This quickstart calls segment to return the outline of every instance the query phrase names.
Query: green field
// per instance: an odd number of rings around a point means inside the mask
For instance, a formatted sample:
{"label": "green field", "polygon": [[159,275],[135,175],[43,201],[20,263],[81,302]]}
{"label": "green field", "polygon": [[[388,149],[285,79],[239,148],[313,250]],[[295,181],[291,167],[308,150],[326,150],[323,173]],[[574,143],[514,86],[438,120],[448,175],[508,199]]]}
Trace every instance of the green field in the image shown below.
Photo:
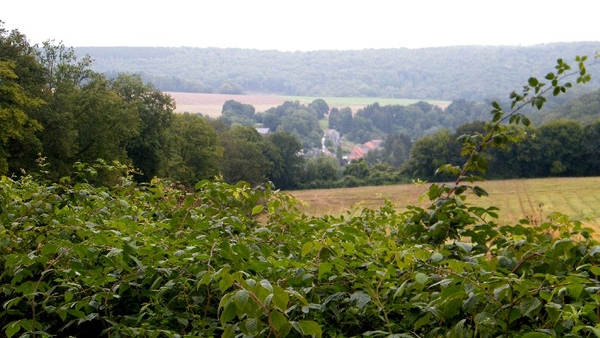
{"label": "green field", "polygon": [[[483,182],[479,185],[488,191],[489,196],[480,198],[471,197],[466,201],[481,206],[496,206],[501,209],[499,213],[501,222],[505,224],[517,223],[521,218],[528,218],[534,225],[544,221],[553,212],[559,212],[567,215],[576,220],[580,220],[600,230],[600,176],[590,178],[559,178],[491,181]],[[419,202],[419,196],[426,190],[429,185],[406,185],[317,190],[294,191],[289,193],[308,204],[302,210],[309,214],[317,216],[328,214],[341,214],[353,206],[375,208],[381,206],[387,197],[401,210],[407,205],[427,205]]]}

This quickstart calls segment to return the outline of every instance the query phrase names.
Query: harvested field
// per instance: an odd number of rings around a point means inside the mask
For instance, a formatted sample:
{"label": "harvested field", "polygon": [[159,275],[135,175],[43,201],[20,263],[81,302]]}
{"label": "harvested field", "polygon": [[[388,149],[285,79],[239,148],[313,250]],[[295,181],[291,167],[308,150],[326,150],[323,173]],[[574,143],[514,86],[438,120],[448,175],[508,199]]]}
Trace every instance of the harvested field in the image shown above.
{"label": "harvested field", "polygon": [[[560,212],[595,228],[600,232],[600,176],[591,178],[559,178],[512,180],[487,181],[480,184],[489,193],[488,197],[478,198],[474,196],[470,197],[467,202],[484,207],[493,205],[499,208],[500,221],[504,224],[513,224],[524,218],[528,219],[534,224],[545,222],[552,212]],[[317,190],[291,191],[290,194],[309,205],[301,209],[306,213],[317,216],[328,214],[343,214],[353,206],[362,207],[376,208],[382,205],[385,198],[389,199],[401,210],[407,205],[427,206],[427,203],[420,203],[418,197],[426,190],[429,185],[407,185]]]}
{"label": "harvested field", "polygon": [[284,103],[286,100],[283,96],[257,95],[238,95],[216,94],[186,93],[178,92],[166,92],[176,101],[176,112],[181,112],[200,113],[214,117],[220,116],[223,105],[227,100],[233,100],[254,106],[257,112],[264,111],[272,107],[275,107]]}
{"label": "harvested field", "polygon": [[[181,112],[200,113],[214,117],[220,116],[223,104],[228,100],[234,100],[245,104],[249,104],[255,107],[256,112],[264,112],[270,108],[278,106],[287,101],[298,101],[304,104],[309,104],[317,98],[315,97],[305,97],[283,96],[262,94],[242,95],[214,94],[174,92],[164,92],[170,95],[176,102],[176,112]],[[349,107],[355,112],[369,104],[377,102],[383,105],[392,104],[408,105],[419,101],[420,100],[381,98],[353,98],[331,97],[321,97],[327,102],[329,106],[338,108]],[[449,102],[443,101],[427,101],[432,104],[436,104],[444,108]]]}

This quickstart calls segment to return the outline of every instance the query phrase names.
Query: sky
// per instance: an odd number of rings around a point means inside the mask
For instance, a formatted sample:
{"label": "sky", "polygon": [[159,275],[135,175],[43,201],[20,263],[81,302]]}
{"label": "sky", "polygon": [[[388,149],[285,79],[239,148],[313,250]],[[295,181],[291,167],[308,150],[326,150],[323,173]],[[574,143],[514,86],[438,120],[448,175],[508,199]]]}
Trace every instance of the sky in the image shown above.
{"label": "sky", "polygon": [[0,8],[0,19],[7,30],[18,29],[33,45],[48,40],[61,41],[67,46],[140,46],[241,48],[288,51],[335,50],[355,50],[375,48],[419,48],[464,45],[501,45],[524,46],[555,42],[600,41],[600,27],[595,17],[600,11],[600,0],[563,1],[533,0],[362,0],[281,0],[277,1],[267,0],[145,0],[77,0],[6,0]]}

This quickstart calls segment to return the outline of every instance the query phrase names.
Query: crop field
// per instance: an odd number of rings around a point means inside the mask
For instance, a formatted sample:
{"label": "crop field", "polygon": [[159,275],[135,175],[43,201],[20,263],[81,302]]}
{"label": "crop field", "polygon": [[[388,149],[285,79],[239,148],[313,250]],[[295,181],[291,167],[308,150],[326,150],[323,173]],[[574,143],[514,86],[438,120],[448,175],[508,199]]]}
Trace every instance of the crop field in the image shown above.
{"label": "crop field", "polygon": [[[200,93],[166,92],[176,101],[176,112],[181,112],[200,113],[214,117],[220,116],[223,104],[228,100],[233,100],[254,106],[257,112],[263,112],[270,108],[278,106],[287,101],[298,101],[305,104],[309,104],[318,97],[283,96],[262,94],[250,95],[205,94]],[[355,112],[367,105],[377,102],[382,105],[389,105],[393,104],[408,105],[422,100],[402,99],[382,98],[352,97],[348,98],[338,97],[319,97],[327,102],[329,106],[338,108],[349,107]],[[424,100],[430,103],[445,107],[450,103],[448,101],[430,100]]]}
{"label": "crop field", "polygon": [[[515,180],[487,181],[480,184],[489,193],[488,197],[479,198],[472,196],[468,197],[467,202],[484,207],[493,205],[499,208],[499,220],[504,224],[510,224],[517,223],[520,219],[527,218],[535,225],[545,221],[552,212],[559,212],[567,215],[575,220],[579,220],[600,231],[600,176],[591,178],[558,178]],[[401,210],[407,205],[427,206],[426,201],[419,203],[419,196],[428,189],[429,184],[423,185],[406,185],[315,190],[293,191],[289,193],[307,204],[301,209],[306,213],[317,216],[328,214],[341,214],[355,206],[361,209],[365,207],[376,208],[382,205],[385,198],[389,199]]]}

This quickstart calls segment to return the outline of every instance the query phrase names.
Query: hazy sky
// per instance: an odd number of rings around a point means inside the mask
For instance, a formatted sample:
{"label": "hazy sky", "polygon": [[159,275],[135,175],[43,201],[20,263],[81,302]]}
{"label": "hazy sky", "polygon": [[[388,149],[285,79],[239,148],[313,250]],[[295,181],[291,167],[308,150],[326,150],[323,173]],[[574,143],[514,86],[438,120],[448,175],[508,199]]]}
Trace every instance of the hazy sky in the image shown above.
{"label": "hazy sky", "polygon": [[263,0],[170,0],[166,1],[106,0],[67,1],[63,0],[5,0],[0,9],[0,19],[7,29],[18,29],[27,36],[32,44],[51,39],[64,42],[67,46],[151,46],[230,47],[292,51],[301,50],[387,48],[415,48],[460,45],[528,45],[553,42],[600,41],[600,26],[596,17],[600,9],[600,0],[557,1],[517,0],[436,0],[386,1],[290,0],[269,1]]}

